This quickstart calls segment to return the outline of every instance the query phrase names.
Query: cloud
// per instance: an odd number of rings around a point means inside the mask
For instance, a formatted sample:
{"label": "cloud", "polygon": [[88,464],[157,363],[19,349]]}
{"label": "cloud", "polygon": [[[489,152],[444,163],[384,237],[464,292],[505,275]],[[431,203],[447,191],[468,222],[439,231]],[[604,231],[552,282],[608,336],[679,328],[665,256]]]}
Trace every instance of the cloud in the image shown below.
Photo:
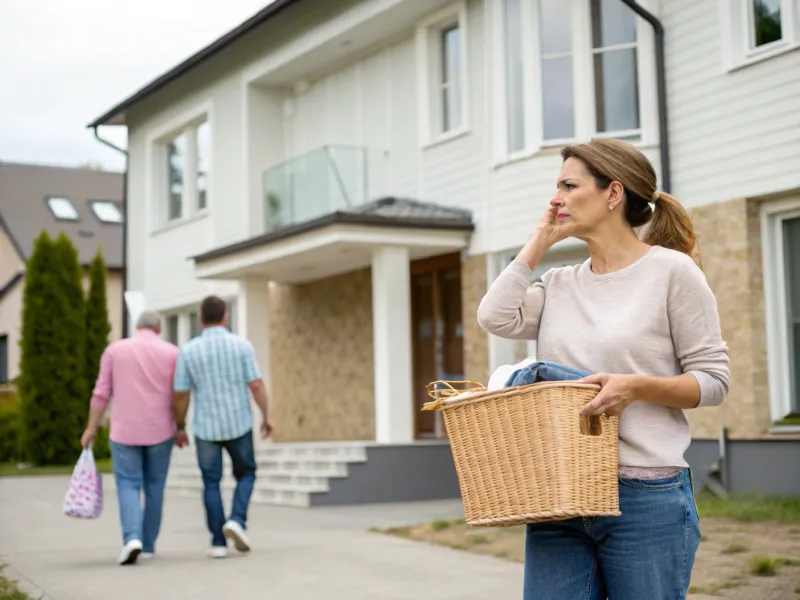
{"label": "cloud", "polygon": [[[0,112],[0,160],[74,166],[88,162],[100,162],[105,168],[122,170],[125,162],[120,155],[96,141],[86,124],[161,74],[236,26],[269,3],[265,0],[227,0],[223,2],[199,3],[188,0],[140,0],[135,3],[119,3],[108,0],[38,0],[31,2],[0,0]],[[124,127],[101,129],[101,134],[120,146],[125,144]]]}

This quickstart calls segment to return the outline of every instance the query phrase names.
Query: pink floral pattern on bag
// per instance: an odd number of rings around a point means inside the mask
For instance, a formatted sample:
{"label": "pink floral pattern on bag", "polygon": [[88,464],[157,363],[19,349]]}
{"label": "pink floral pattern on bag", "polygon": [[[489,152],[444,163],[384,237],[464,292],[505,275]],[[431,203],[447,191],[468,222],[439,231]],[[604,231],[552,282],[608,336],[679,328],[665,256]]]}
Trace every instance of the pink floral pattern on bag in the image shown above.
{"label": "pink floral pattern on bag", "polygon": [[63,504],[63,512],[68,516],[86,519],[96,518],[100,516],[103,506],[102,476],[97,468],[91,445],[82,451],[72,475],[70,482]]}

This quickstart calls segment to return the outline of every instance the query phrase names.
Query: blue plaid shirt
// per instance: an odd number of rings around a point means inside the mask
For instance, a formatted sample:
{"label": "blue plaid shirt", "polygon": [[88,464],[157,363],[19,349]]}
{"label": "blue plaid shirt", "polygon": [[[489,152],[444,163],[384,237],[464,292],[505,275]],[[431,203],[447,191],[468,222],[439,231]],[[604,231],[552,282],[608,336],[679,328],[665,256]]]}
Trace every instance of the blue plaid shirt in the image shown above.
{"label": "blue plaid shirt", "polygon": [[253,348],[250,342],[220,326],[206,328],[201,335],[191,340],[180,350],[175,371],[173,387],[175,391],[192,391],[194,403],[193,433],[198,438],[210,441],[223,441],[239,438],[252,429],[253,423],[248,384],[260,377]]}

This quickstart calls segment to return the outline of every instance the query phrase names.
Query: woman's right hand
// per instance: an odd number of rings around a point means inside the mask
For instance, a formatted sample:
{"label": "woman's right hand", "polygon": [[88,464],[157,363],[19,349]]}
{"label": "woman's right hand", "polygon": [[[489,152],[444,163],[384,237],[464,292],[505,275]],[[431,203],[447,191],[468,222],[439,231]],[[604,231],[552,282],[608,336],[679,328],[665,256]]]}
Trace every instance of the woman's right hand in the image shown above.
{"label": "woman's right hand", "polygon": [[561,228],[557,218],[558,212],[558,207],[549,206],[542,216],[535,232],[534,237],[538,238],[539,242],[545,245],[545,249],[549,249],[554,244],[566,238],[566,236],[561,232]]}

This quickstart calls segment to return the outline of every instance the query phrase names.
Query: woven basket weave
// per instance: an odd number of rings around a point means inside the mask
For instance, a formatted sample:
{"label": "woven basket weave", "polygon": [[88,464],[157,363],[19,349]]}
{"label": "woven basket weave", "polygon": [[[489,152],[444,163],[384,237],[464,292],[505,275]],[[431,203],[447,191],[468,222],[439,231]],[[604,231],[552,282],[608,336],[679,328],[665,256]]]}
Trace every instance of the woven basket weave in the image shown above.
{"label": "woven basket weave", "polygon": [[[580,408],[597,395],[600,386],[565,381],[540,383],[491,391],[476,383],[436,381],[427,386],[427,393],[435,400],[426,404],[422,410],[441,410],[450,442],[463,500],[466,520],[471,526],[509,526],[535,522],[564,520],[575,517],[620,516],[618,494],[618,418],[580,417]],[[454,398],[465,391],[474,392],[464,398]]]}

